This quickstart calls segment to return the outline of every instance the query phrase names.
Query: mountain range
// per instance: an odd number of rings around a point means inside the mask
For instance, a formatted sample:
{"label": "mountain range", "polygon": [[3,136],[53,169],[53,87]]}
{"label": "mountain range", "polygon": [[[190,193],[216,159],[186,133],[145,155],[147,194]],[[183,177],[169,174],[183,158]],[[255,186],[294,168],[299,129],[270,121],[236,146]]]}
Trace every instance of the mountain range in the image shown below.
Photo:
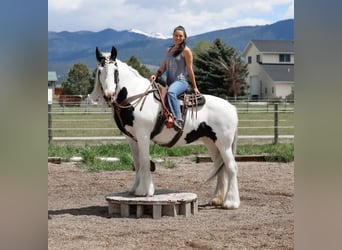
{"label": "mountain range", "polygon": [[[65,80],[72,65],[78,62],[85,63],[91,72],[95,69],[97,63],[95,56],[95,48],[98,47],[102,52],[109,51],[113,45],[118,49],[118,58],[123,61],[128,60],[132,55],[136,56],[141,63],[151,67],[160,65],[167,47],[173,44],[172,38],[166,37],[159,33],[149,34],[134,29],[122,31],[118,31],[111,29],[106,29],[98,32],[87,31],[69,32],[65,31],[61,32],[48,31],[48,70],[57,72],[59,81]],[[219,30],[188,37],[187,44],[190,47],[194,46],[198,41],[204,41],[211,42],[218,37],[226,44],[233,47],[242,53],[248,42],[253,39],[264,40],[294,40],[294,19],[287,19],[268,25],[248,26],[244,26]]]}

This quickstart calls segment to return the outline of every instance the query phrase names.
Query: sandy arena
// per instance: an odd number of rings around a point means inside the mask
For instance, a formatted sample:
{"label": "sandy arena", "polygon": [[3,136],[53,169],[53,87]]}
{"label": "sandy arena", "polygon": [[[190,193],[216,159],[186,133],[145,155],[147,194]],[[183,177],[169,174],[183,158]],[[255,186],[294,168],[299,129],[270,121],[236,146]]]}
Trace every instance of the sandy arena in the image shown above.
{"label": "sandy arena", "polygon": [[[294,163],[238,162],[239,170],[238,178],[240,191],[241,205],[238,210],[228,210],[212,207],[199,207],[198,215],[185,218],[184,216],[170,217],[165,216],[160,219],[155,219],[145,216],[140,219],[112,217],[108,217],[108,206],[104,197],[111,193],[128,191],[133,181],[135,171],[107,171],[95,173],[88,172],[74,163],[48,164],[48,249],[126,249],[264,249],[294,249]],[[166,158],[177,163],[177,167],[173,169],[168,169],[158,164],[156,170],[153,174],[153,178],[156,189],[166,189],[197,193],[199,206],[205,204],[210,200],[215,188],[215,181],[203,183],[210,171],[212,163],[194,163],[189,156],[185,158]]]}

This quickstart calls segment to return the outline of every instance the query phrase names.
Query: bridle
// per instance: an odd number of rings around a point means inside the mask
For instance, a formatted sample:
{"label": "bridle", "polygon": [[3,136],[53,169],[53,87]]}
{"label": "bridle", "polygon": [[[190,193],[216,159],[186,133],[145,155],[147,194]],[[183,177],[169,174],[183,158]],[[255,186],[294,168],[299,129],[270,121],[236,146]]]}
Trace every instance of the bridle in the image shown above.
{"label": "bridle", "polygon": [[[102,57],[100,62],[98,64],[98,68],[99,66],[103,67],[106,65],[110,64],[114,64],[115,68],[114,73],[114,83],[116,84],[116,88],[117,88],[119,81],[119,73],[117,61],[115,60],[109,59],[111,58]],[[113,102],[115,98],[115,96],[111,96],[109,99],[104,93],[104,91],[100,78],[101,71],[98,69],[97,79],[100,85],[101,90],[103,94],[103,97],[110,107]],[[117,92],[115,89],[115,93]]]}
{"label": "bridle", "polygon": [[118,64],[116,60],[111,59],[103,56],[99,62],[98,66],[104,67],[106,65],[113,63],[115,67],[114,72],[114,82],[116,85],[114,96],[109,97],[104,94],[105,93],[101,82],[100,77],[101,71],[98,70],[97,79],[100,85],[101,90],[103,94],[103,97],[109,106],[113,108],[113,113],[116,115],[121,126],[122,132],[124,133],[133,139],[136,140],[136,139],[130,132],[125,129],[125,125],[122,118],[121,113],[122,109],[134,109],[142,101],[140,109],[142,109],[146,96],[156,90],[155,88],[150,89],[153,84],[151,83],[145,92],[135,95],[129,97],[117,103],[117,97],[119,90],[118,91],[119,75]]}

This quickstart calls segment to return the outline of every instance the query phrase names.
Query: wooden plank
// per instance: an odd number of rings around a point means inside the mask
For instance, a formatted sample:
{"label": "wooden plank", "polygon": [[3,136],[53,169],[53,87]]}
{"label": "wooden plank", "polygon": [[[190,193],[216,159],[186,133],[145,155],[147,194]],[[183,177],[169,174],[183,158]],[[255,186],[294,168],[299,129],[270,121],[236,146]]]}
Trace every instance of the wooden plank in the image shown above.
{"label": "wooden plank", "polygon": [[188,217],[191,213],[191,203],[184,203],[180,204],[180,214],[185,215],[183,216]]}
{"label": "wooden plank", "polygon": [[196,200],[192,202],[191,203],[191,213],[194,215],[198,214],[198,201]]}
{"label": "wooden plank", "polygon": [[48,162],[57,164],[61,164],[61,157],[48,157]]}
{"label": "wooden plank", "polygon": [[242,155],[244,156],[240,155],[242,156],[235,156],[235,160],[241,162],[254,161],[258,162],[262,162],[266,161],[266,159],[265,155]]}
{"label": "wooden plank", "polygon": [[120,204],[120,211],[121,217],[129,217],[130,213],[129,215],[129,205],[125,204]]}
{"label": "wooden plank", "polygon": [[162,217],[162,205],[158,204],[154,204],[153,207],[153,219],[158,219]]}
{"label": "wooden plank", "polygon": [[142,217],[142,216],[144,213],[144,206],[142,205],[137,205],[136,210],[136,217],[138,218]]}
{"label": "wooden plank", "polygon": [[108,202],[108,214],[111,215],[116,214],[120,214],[120,206],[117,204],[112,203]]}
{"label": "wooden plank", "polygon": [[[258,161],[258,162],[262,161],[266,161],[266,156],[264,155],[237,155],[236,157],[235,155],[235,160],[240,162],[253,161]],[[196,163],[211,162],[212,162],[211,158],[208,156],[203,155],[200,155],[196,156]]]}
{"label": "wooden plank", "polygon": [[177,212],[179,205],[175,204],[171,205],[163,205],[162,208],[162,215],[174,217],[176,217],[178,212]]}

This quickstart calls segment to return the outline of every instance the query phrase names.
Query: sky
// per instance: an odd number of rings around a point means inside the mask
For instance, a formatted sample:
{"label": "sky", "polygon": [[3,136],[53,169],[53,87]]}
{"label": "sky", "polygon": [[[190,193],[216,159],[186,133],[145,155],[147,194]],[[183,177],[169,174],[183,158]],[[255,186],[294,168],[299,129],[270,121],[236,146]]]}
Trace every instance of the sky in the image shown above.
{"label": "sky", "polygon": [[176,0],[170,1],[158,0],[73,0],[48,0],[48,31],[54,31],[58,32],[63,31],[99,31],[109,28],[119,31],[125,30],[136,29],[149,33],[161,33],[166,36],[171,36],[174,27],[180,25],[184,26],[187,32],[188,36],[195,35],[217,30],[235,27],[271,24],[284,19],[294,18],[294,0],[211,0]]}

